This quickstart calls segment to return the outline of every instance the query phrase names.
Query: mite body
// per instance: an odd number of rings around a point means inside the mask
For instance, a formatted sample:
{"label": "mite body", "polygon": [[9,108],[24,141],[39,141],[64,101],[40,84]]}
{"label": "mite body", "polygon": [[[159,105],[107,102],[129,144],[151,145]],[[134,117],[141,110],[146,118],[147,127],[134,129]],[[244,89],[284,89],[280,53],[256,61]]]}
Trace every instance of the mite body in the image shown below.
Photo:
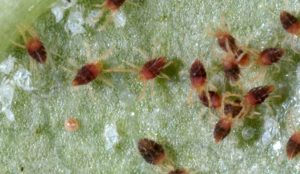
{"label": "mite body", "polygon": [[205,87],[207,79],[207,76],[206,71],[203,65],[200,60],[195,60],[191,66],[190,71],[190,78],[192,86],[192,88],[196,89],[199,92],[201,92]]}
{"label": "mite body", "polygon": [[272,64],[277,62],[281,59],[284,54],[284,50],[281,48],[266,48],[268,49],[264,49],[259,55],[257,61],[258,64],[263,65],[272,65]]}
{"label": "mite body", "polygon": [[[216,109],[220,107],[221,106],[222,98],[217,92],[213,91],[208,91],[208,96],[207,93],[204,91],[203,91],[199,94],[199,98],[202,104],[208,107],[210,107]],[[208,97],[209,95],[209,99]]]}
{"label": "mite body", "polygon": [[225,103],[224,106],[224,115],[229,116],[233,118],[235,118],[241,111],[243,107],[242,108],[241,101],[236,101],[233,103]]}
{"label": "mite body", "polygon": [[280,19],[282,26],[288,33],[299,36],[300,34],[300,23],[299,21],[296,17],[289,13],[285,11],[282,11],[280,14]]}
{"label": "mite body", "polygon": [[112,11],[116,11],[117,10],[124,4],[125,0],[105,0],[105,4],[106,8],[107,8]]}
{"label": "mite body", "polygon": [[146,62],[143,66],[139,72],[140,76],[143,81],[146,81],[151,80],[157,77],[165,67],[167,64],[167,59],[164,57],[160,57],[158,58],[152,59]]}
{"label": "mite body", "polygon": [[79,69],[72,83],[73,86],[84,85],[96,79],[102,72],[103,67],[102,63],[98,62],[94,63],[90,63],[85,65]]}
{"label": "mite body", "polygon": [[249,91],[248,92],[244,97],[245,103],[251,106],[256,106],[264,102],[265,100],[274,89],[274,86],[270,85],[266,85],[268,86],[264,86],[256,87],[254,88]]}
{"label": "mite body", "polygon": [[250,59],[250,55],[248,53],[241,49],[238,49],[234,54],[235,59],[239,65],[243,66],[247,66],[249,63]]}
{"label": "mite body", "polygon": [[238,46],[236,44],[235,38],[230,34],[228,32],[222,31],[217,31],[215,35],[217,39],[218,43],[218,44],[225,52],[229,52],[234,53],[238,50]]}
{"label": "mite body", "polygon": [[223,63],[223,67],[224,73],[226,78],[230,80],[231,82],[235,82],[239,80],[240,76],[240,68],[238,64],[235,59],[234,59],[230,56],[228,56],[224,58]]}
{"label": "mite body", "polygon": [[188,174],[188,171],[184,169],[176,169],[171,171],[167,174]]}
{"label": "mite body", "polygon": [[156,142],[152,140],[145,138],[140,140],[139,139],[138,145],[138,149],[141,155],[144,159],[147,162],[154,165],[158,165],[163,163],[166,158],[165,152],[162,146]]}
{"label": "mite body", "polygon": [[216,143],[219,143],[221,141],[230,133],[233,122],[233,121],[232,117],[228,116],[222,116],[215,126],[214,131],[214,138]]}
{"label": "mite body", "polygon": [[295,133],[290,137],[286,146],[286,152],[289,159],[293,159],[300,151],[300,133],[299,131]]}
{"label": "mite body", "polygon": [[26,49],[28,53],[33,59],[37,61],[37,62],[42,64],[46,62],[47,56],[46,50],[43,44],[39,38],[35,37],[33,38],[31,38],[26,44]]}

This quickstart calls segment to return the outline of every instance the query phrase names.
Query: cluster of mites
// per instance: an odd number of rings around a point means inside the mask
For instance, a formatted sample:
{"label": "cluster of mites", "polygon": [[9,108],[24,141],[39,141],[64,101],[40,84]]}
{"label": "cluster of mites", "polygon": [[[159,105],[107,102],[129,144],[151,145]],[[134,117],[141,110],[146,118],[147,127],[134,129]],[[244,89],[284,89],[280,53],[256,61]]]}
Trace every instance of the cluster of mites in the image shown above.
{"label": "cluster of mites", "polygon": [[[224,139],[230,133],[232,126],[234,120],[244,117],[254,108],[264,102],[274,89],[273,85],[260,86],[251,89],[243,96],[232,94],[224,94],[223,96],[212,90],[209,90],[207,86],[207,76],[206,71],[201,61],[197,59],[192,64],[190,70],[190,78],[192,87],[197,93],[202,104],[208,107],[221,111],[221,115],[220,119],[216,124],[214,130],[214,138],[217,143]],[[222,63],[225,76],[229,81],[234,82],[238,81],[240,77],[240,67],[249,65],[251,55],[255,55],[257,64],[261,66],[269,66],[279,61],[284,54],[283,48],[269,48],[265,49],[259,53],[253,53],[237,45],[234,37],[228,32],[219,30],[215,34],[218,44],[226,53]],[[162,146],[150,139],[143,139],[138,142],[138,148],[142,156],[148,163],[155,164],[162,164],[166,157]],[[153,80],[161,74],[163,69],[170,63],[164,56],[156,58],[152,58],[139,68],[136,67],[141,80],[143,83]],[[77,86],[87,84],[99,77],[102,73],[106,72],[101,61],[86,64],[79,69],[72,83],[73,86]],[[25,46],[29,55],[40,64],[46,63],[47,55],[46,50],[38,36],[28,39]],[[295,35],[300,36],[300,21],[290,13],[282,11],[280,15],[280,20],[284,29],[289,33]],[[300,151],[300,131],[293,134],[288,141],[286,149],[287,154],[290,159],[296,156]],[[114,11],[120,8],[120,7],[126,0],[106,0],[104,4],[109,10]],[[70,121],[65,123],[67,130],[73,131],[78,129],[78,122],[72,118]],[[182,174],[189,173],[184,169],[173,169],[168,174]]]}

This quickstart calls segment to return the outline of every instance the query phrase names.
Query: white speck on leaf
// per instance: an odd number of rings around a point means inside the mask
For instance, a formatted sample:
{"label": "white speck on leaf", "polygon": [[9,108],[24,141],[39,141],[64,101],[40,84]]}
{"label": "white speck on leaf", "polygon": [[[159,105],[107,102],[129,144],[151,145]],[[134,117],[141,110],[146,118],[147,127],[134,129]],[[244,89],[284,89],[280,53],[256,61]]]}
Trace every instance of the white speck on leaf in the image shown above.
{"label": "white speck on leaf", "polygon": [[23,69],[18,70],[15,74],[13,78],[14,81],[16,85],[26,91],[32,91],[33,89],[31,80],[30,75],[31,77],[31,73],[25,69],[21,68]]}
{"label": "white speck on leaf", "polygon": [[4,61],[0,63],[0,72],[6,74],[8,74],[13,70],[15,61],[16,61],[16,58],[10,55],[9,55],[7,59]]}
{"label": "white speck on leaf", "polygon": [[115,144],[119,141],[118,136],[117,128],[116,128],[115,124],[106,124],[105,127],[104,131],[104,135],[106,142],[105,147],[106,145],[106,150],[111,150]]}
{"label": "white speck on leaf", "polygon": [[66,31],[70,31],[72,34],[73,35],[85,33],[86,31],[83,26],[85,23],[84,19],[83,18],[83,8],[79,8],[81,9],[75,11],[71,11],[67,21],[65,25],[65,29]]}
{"label": "white speck on leaf", "polygon": [[92,10],[88,15],[86,19],[86,24],[90,26],[90,27],[94,27],[99,20],[103,14],[104,13],[100,10]]}
{"label": "white speck on leaf", "polygon": [[57,23],[61,21],[62,20],[64,15],[64,11],[69,8],[76,4],[76,0],[70,0],[70,2],[69,2],[66,0],[62,0],[60,1],[54,5],[51,9],[52,14],[54,15]]}
{"label": "white speck on leaf", "polygon": [[0,101],[1,107],[0,105],[1,111],[2,112],[3,112],[10,121],[14,121],[15,119],[14,115],[11,110],[11,106],[14,94],[15,89],[14,86],[10,80],[4,79],[3,79],[0,86]]}
{"label": "white speck on leaf", "polygon": [[121,10],[119,10],[117,11],[112,14],[114,23],[117,28],[120,28],[125,26],[126,22],[127,18],[126,20],[126,16],[125,13]]}

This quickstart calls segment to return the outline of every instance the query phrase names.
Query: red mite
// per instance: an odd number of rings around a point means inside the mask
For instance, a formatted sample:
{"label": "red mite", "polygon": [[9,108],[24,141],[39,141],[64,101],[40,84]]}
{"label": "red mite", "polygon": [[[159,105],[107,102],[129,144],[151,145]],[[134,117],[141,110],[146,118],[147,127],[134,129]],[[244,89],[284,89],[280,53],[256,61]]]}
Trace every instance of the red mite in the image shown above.
{"label": "red mite", "polygon": [[240,76],[240,69],[237,62],[236,63],[235,59],[228,57],[226,57],[223,61],[223,68],[225,75],[226,78],[233,82],[235,82],[239,80]]}
{"label": "red mite", "polygon": [[230,52],[234,53],[236,52],[238,48],[236,44],[235,38],[227,32],[221,31],[217,31],[215,35],[217,38],[219,46],[226,52]]}
{"label": "red mite", "polygon": [[191,66],[190,71],[190,78],[192,86],[195,89],[199,92],[203,90],[206,83],[207,77],[206,71],[203,65],[200,60],[195,60]]}
{"label": "red mite", "polygon": [[47,54],[44,46],[40,39],[36,37],[35,37],[31,39],[26,43],[26,48],[28,53],[33,59],[42,64],[46,62],[47,56]]}
{"label": "red mite", "polygon": [[167,63],[167,61],[165,57],[161,57],[153,59],[152,59],[146,62],[143,66],[139,73],[142,80],[147,81],[147,80],[151,80],[157,77],[165,67]]}
{"label": "red mite", "polygon": [[221,141],[230,133],[232,125],[232,117],[228,116],[222,116],[215,126],[214,131],[214,138],[216,143],[219,143]]}
{"label": "red mite", "polygon": [[234,104],[228,103],[227,102],[224,106],[224,114],[227,116],[232,116],[230,117],[235,118],[241,111],[243,107],[241,105],[241,101],[236,101]]}
{"label": "red mite", "polygon": [[84,85],[94,80],[102,73],[102,69],[103,67],[101,63],[99,62],[95,63],[91,63],[87,64],[82,67],[81,68],[77,73],[72,83],[73,86]]}
{"label": "red mite", "polygon": [[171,171],[167,174],[188,174],[187,170],[183,169],[176,169]]}
{"label": "red mite", "polygon": [[239,65],[243,66],[247,66],[249,64],[249,60],[250,58],[249,54],[242,50],[243,49],[238,49],[235,53],[235,59]]}
{"label": "red mite", "polygon": [[264,49],[259,55],[258,61],[257,59],[258,64],[263,65],[270,65],[277,62],[281,59],[284,54],[284,50],[281,48],[266,48],[268,49]]}
{"label": "red mite", "polygon": [[[213,91],[208,91],[208,93],[210,98],[208,99],[207,95],[205,91],[203,91],[199,94],[199,98],[202,104],[208,107],[210,107],[215,109],[220,107],[221,106],[222,98],[217,92]],[[210,103],[209,104],[209,99],[210,99]]]}
{"label": "red mite", "polygon": [[280,20],[283,28],[289,33],[296,35],[300,35],[300,23],[298,19],[291,14],[285,11],[282,11],[280,14]]}
{"label": "red mite", "polygon": [[295,133],[289,138],[286,148],[286,152],[289,159],[293,159],[300,151],[300,133],[299,131]]}
{"label": "red mite", "polygon": [[270,85],[266,85],[268,86],[262,86],[251,89],[248,93],[244,96],[245,102],[251,106],[255,106],[264,102],[264,101],[274,89],[274,86]]}
{"label": "red mite", "polygon": [[138,145],[138,149],[141,155],[144,159],[147,162],[154,165],[158,165],[163,163],[166,157],[165,152],[162,146],[154,141],[146,138],[139,140]]}
{"label": "red mite", "polygon": [[106,0],[105,3],[105,5],[109,10],[114,11],[118,10],[123,4],[125,1],[126,0]]}

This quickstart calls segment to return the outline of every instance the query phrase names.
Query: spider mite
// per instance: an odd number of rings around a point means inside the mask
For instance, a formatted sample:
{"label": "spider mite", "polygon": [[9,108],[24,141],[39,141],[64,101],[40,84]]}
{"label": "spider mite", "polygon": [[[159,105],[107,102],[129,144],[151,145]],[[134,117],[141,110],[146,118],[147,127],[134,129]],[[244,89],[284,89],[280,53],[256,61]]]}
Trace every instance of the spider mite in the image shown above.
{"label": "spider mite", "polygon": [[233,118],[230,116],[222,116],[215,126],[214,131],[214,138],[216,143],[219,143],[221,141],[230,133],[233,121]]}
{"label": "spider mite", "polygon": [[79,129],[79,121],[75,118],[71,117],[71,118],[66,119],[64,125],[65,129],[69,132],[73,132]]}
{"label": "spider mite", "polygon": [[101,62],[97,62],[93,63],[90,63],[83,66],[79,69],[72,83],[73,86],[84,85],[94,80],[102,73],[103,67],[103,66]]}
{"label": "spider mite", "polygon": [[171,171],[167,174],[188,174],[188,171],[184,169],[176,169]]}
{"label": "spider mite", "polygon": [[104,4],[106,8],[112,11],[116,11],[117,10],[124,4],[125,0],[105,0]]}
{"label": "spider mite", "polygon": [[200,60],[195,60],[192,64],[190,70],[190,77],[192,88],[196,89],[198,92],[203,91],[204,88],[207,80],[207,76],[206,71],[203,65]]}
{"label": "spider mite", "polygon": [[[13,42],[13,44],[19,47],[26,49],[29,56],[35,60],[39,63],[43,64],[46,62],[47,58],[47,53],[43,43],[39,37],[36,33],[30,30],[26,31],[22,30],[19,28],[19,30],[22,36],[25,46],[18,44]],[[28,36],[29,35],[31,36]]]}
{"label": "spider mite", "polygon": [[300,151],[300,133],[299,131],[295,133],[290,137],[286,146],[286,152],[289,159],[293,159]]}
{"label": "spider mite", "polygon": [[235,39],[230,33],[225,31],[220,30],[215,33],[216,39],[217,37],[218,44],[220,47],[221,48],[226,52],[230,52],[235,53],[237,51],[238,47],[236,43]]}
{"label": "spider mite", "polygon": [[239,80],[240,76],[240,69],[238,65],[238,64],[235,59],[230,56],[226,56],[223,60],[223,67],[224,73],[226,78],[230,80],[231,82],[235,82]]}
{"label": "spider mite", "polygon": [[285,11],[282,11],[280,14],[280,20],[283,28],[289,33],[294,35],[298,35],[299,37],[300,33],[300,23],[298,19],[294,16],[291,14]]}
{"label": "spider mite", "polygon": [[[199,94],[199,98],[202,104],[208,107],[210,107],[216,109],[220,107],[221,106],[222,98],[217,92],[213,91],[208,91],[208,96],[207,93],[204,91],[203,91]],[[209,95],[209,99],[208,97]]]}
{"label": "spider mite", "polygon": [[224,106],[224,115],[228,116],[232,116],[230,117],[235,118],[241,111],[243,107],[242,108],[241,101],[239,100],[237,100],[233,103],[225,103]]}
{"label": "spider mite", "polygon": [[159,58],[155,58],[148,61],[143,65],[139,72],[140,76],[140,78],[143,80],[141,81],[146,81],[151,80],[157,77],[166,66],[167,64],[167,59],[164,57],[157,57]]}
{"label": "spider mite", "polygon": [[238,64],[242,66],[247,66],[249,63],[250,59],[250,55],[248,53],[241,49],[239,49],[234,53],[234,57]]}
{"label": "spider mite", "polygon": [[255,106],[260,104],[264,102],[267,97],[268,97],[270,93],[274,91],[274,86],[270,85],[265,85],[267,86],[262,86],[253,88],[244,96],[244,100],[246,103],[247,104],[251,106]]}
{"label": "spider mite", "polygon": [[138,149],[141,155],[144,159],[147,162],[154,165],[158,165],[163,163],[166,158],[165,152],[162,146],[156,142],[152,140],[145,138],[140,140],[139,139],[138,145]]}
{"label": "spider mite", "polygon": [[270,65],[277,62],[281,59],[284,54],[284,50],[281,48],[266,48],[268,49],[264,49],[261,53],[260,51],[257,61],[258,64],[263,65]]}

